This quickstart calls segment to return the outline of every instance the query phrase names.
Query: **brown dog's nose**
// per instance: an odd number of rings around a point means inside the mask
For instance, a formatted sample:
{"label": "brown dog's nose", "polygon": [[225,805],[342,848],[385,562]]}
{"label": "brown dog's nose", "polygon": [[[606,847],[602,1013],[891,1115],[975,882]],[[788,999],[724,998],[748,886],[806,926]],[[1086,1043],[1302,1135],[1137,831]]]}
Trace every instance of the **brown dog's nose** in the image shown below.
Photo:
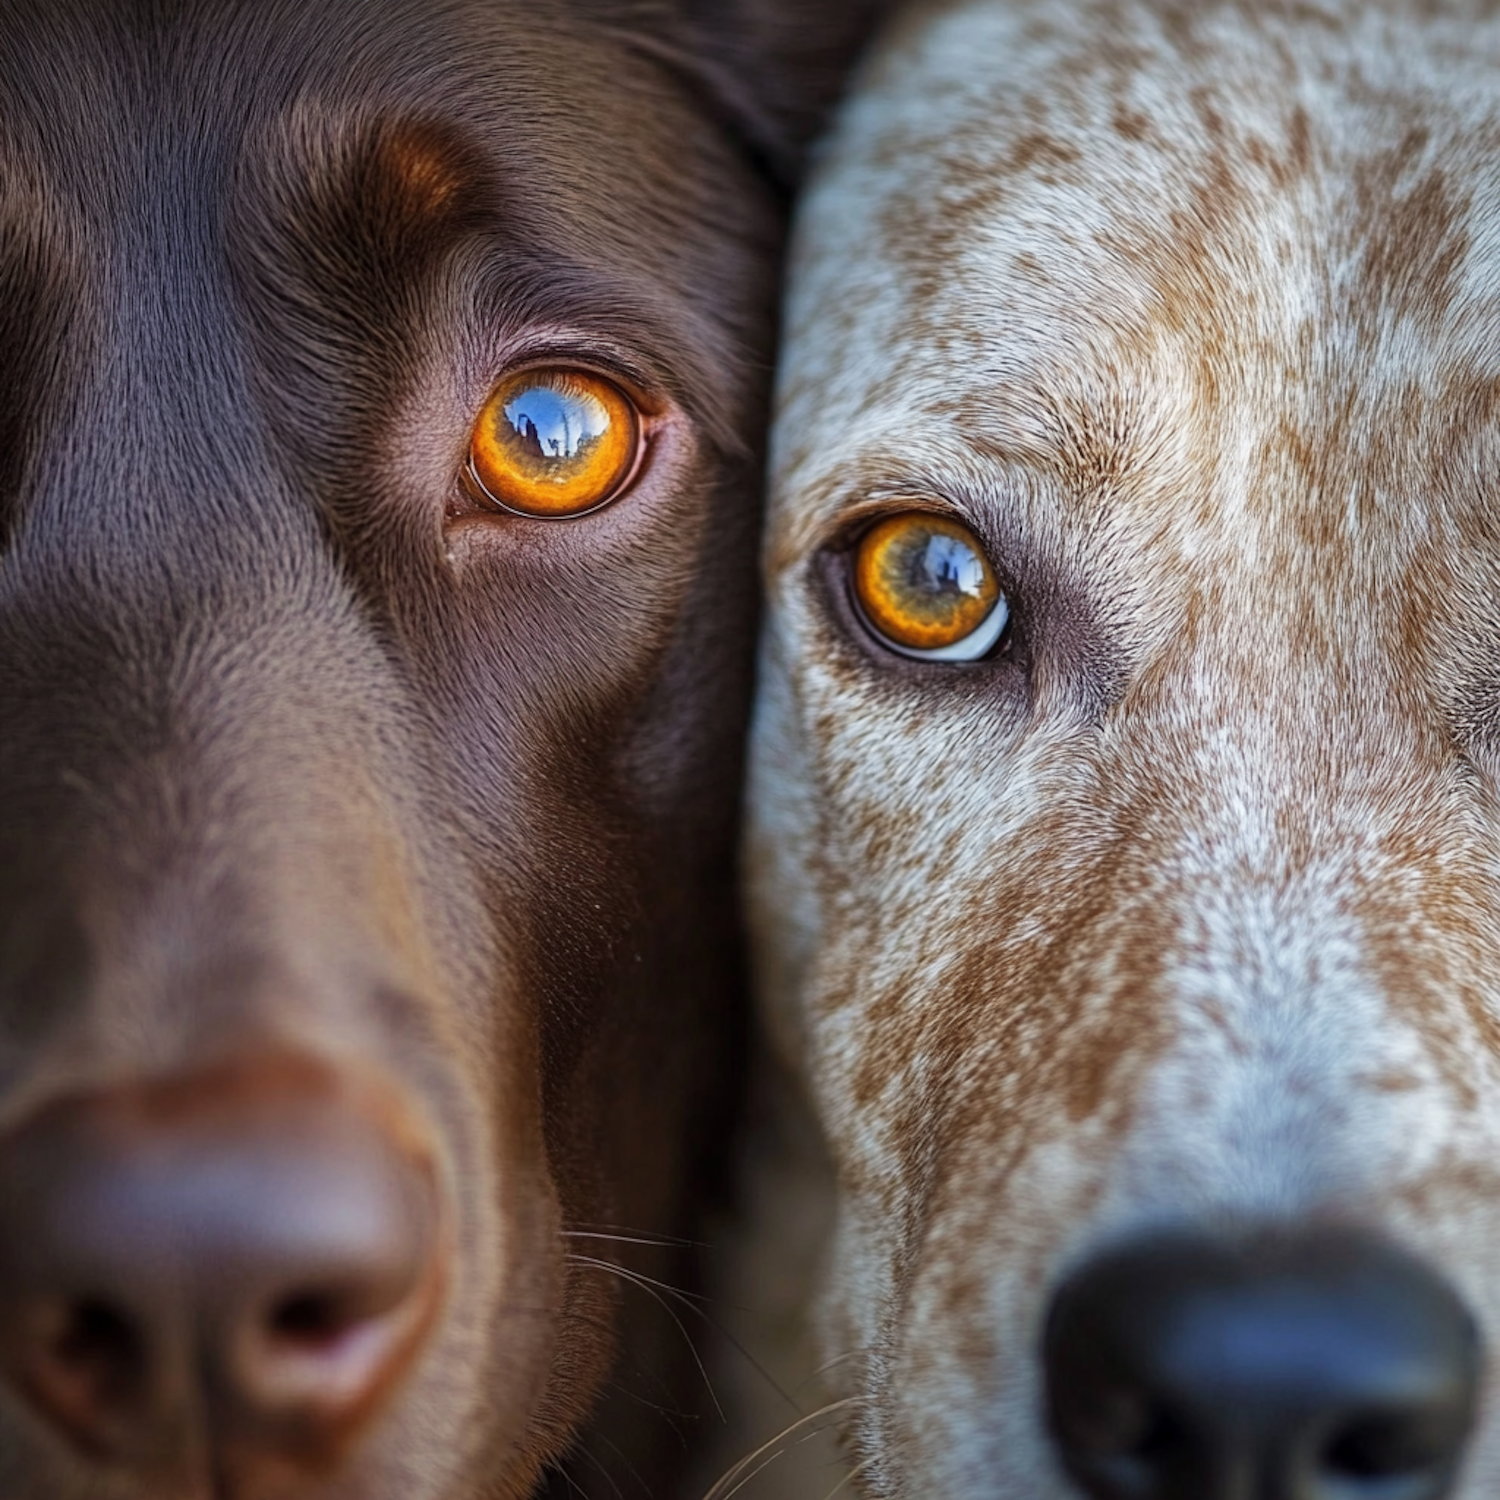
{"label": "brown dog's nose", "polygon": [[234,1478],[234,1494],[254,1493],[261,1474],[282,1482],[333,1467],[413,1361],[438,1311],[445,1275],[441,1214],[431,1163],[399,1112],[310,1059],[278,1057],[183,1078],[74,1097],[46,1107],[0,1141],[0,1356],[7,1376],[40,1415],[87,1456],[144,1470],[206,1462]]}
{"label": "brown dog's nose", "polygon": [[1480,1368],[1478,1332],[1455,1292],[1427,1266],[1379,1240],[1342,1233],[1235,1244],[1186,1236],[1129,1243],[1084,1266],[1061,1287],[1052,1306],[1044,1347],[1050,1421],[1062,1461],[1087,1495],[1101,1500],[1438,1500],[1450,1493],[1473,1419]]}

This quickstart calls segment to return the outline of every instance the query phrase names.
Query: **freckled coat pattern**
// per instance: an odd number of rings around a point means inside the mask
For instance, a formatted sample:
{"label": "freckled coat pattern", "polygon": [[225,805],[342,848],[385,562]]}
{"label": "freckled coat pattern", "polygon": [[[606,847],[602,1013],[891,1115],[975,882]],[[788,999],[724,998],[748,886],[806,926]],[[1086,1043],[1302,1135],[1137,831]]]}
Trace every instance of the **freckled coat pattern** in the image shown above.
{"label": "freckled coat pattern", "polygon": [[[1155,1224],[1334,1221],[1379,1227],[1443,1267],[1493,1338],[1500,1324],[1500,828],[1496,820],[1500,450],[1500,17],[1489,6],[961,3],[915,6],[888,30],[845,107],[800,214],[776,410],[761,703],[754,736],[748,863],[763,1005],[829,1142],[838,1215],[817,1317],[835,1394],[860,1398],[846,1425],[859,1488],[873,1497],[1070,1495],[1038,1422],[1038,1310],[1064,1268],[1109,1237]],[[851,613],[841,557],[862,519],[907,497],[960,517],[984,543],[1010,600],[1016,631],[1005,658],[962,667],[903,661],[881,650]],[[1485,1411],[1460,1493],[1477,1500],[1500,1483],[1500,1412]]]}

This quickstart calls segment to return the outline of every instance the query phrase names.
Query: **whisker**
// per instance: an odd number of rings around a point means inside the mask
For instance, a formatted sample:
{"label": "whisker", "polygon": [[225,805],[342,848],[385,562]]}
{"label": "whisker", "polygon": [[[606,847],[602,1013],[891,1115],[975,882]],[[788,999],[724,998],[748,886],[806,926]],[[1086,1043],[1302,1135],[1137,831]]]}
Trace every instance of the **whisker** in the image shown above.
{"label": "whisker", "polygon": [[562,1462],[549,1467],[548,1473],[560,1477],[568,1486],[570,1490],[587,1500],[587,1494],[569,1472]]}
{"label": "whisker", "polygon": [[825,1374],[839,1364],[858,1358],[864,1357],[870,1351],[863,1349],[855,1349],[832,1357],[816,1368],[808,1378],[809,1381]]}
{"label": "whisker", "polygon": [[705,1385],[720,1421],[727,1420],[702,1359],[685,1326],[661,1293],[665,1292],[677,1297],[695,1311],[700,1311],[684,1294],[633,1271],[609,1261],[568,1251],[567,1259],[573,1263],[588,1266],[614,1274],[635,1285],[654,1298],[672,1319],[682,1334]]}
{"label": "whisker", "polygon": [[634,1481],[643,1495],[650,1496],[650,1490],[638,1471],[618,1445],[602,1433],[596,1433],[597,1439],[610,1447]]}
{"label": "whisker", "polygon": [[[607,1388],[664,1418],[681,1438],[678,1420],[693,1419],[693,1415],[659,1403],[636,1391],[618,1379],[612,1379],[607,1384]],[[612,1338],[618,1331],[614,1322],[609,1319],[569,1308],[563,1315],[564,1324],[574,1323],[598,1329]],[[652,1380],[667,1394],[667,1386],[660,1373],[643,1366],[636,1366],[629,1372],[635,1376]]]}
{"label": "whisker", "polygon": [[876,1455],[872,1455],[849,1470],[828,1493],[824,1500],[833,1500],[836,1495],[860,1475],[872,1467],[876,1460]]}
{"label": "whisker", "polygon": [[643,1242],[665,1248],[702,1249],[710,1248],[701,1242],[618,1225],[583,1223],[561,1231],[565,1235],[594,1235],[599,1237],[628,1236]]}
{"label": "whisker", "polygon": [[[670,1425],[678,1436],[683,1437],[680,1422],[697,1420],[697,1414],[681,1410],[674,1406],[664,1405],[632,1389],[621,1380],[613,1379],[607,1383],[607,1388],[625,1399],[659,1416]],[[651,1375],[661,1384],[660,1377],[638,1366],[631,1373],[637,1376]]]}
{"label": "whisker", "polygon": [[[675,1402],[668,1405],[634,1389],[619,1375],[606,1382],[605,1389],[662,1419],[670,1428],[680,1445],[686,1450],[689,1441],[682,1424],[699,1420],[698,1414],[681,1410]],[[576,1323],[595,1328],[612,1337],[617,1331],[615,1323],[608,1319],[571,1308],[563,1310],[563,1323]],[[669,1385],[660,1372],[647,1365],[634,1365],[627,1370],[623,1368],[618,1373],[656,1386],[664,1397],[671,1397]],[[609,1442],[602,1434],[594,1434],[602,1441]],[[647,1492],[643,1483],[643,1493]]]}
{"label": "whisker", "polygon": [[582,1454],[602,1476],[613,1492],[617,1500],[625,1500],[624,1494],[618,1483],[597,1455],[585,1444],[580,1443],[575,1445],[573,1451]]}
{"label": "whisker", "polygon": [[[692,1311],[702,1313],[699,1304],[709,1300],[700,1294],[687,1292],[632,1268],[619,1268],[628,1270],[630,1274],[649,1284],[661,1292],[674,1298],[681,1302]],[[574,1252],[569,1252],[569,1258],[585,1259]],[[604,1264],[616,1265],[615,1261]]]}
{"label": "whisker", "polygon": [[695,1246],[686,1241],[673,1241],[662,1238],[606,1232],[598,1230],[571,1229],[561,1231],[565,1238],[574,1239],[581,1238],[667,1249],[706,1248],[702,1246]]}
{"label": "whisker", "polygon": [[[676,1299],[686,1308],[701,1318],[743,1358],[778,1396],[795,1412],[800,1412],[799,1404],[794,1398],[750,1351],[740,1339],[732,1333],[702,1305],[712,1299],[700,1295],[688,1293],[639,1272],[630,1272],[648,1282],[662,1292]],[[570,1258],[584,1259],[570,1251]]]}
{"label": "whisker", "polygon": [[728,1500],[778,1458],[801,1442],[816,1436],[833,1423],[813,1428],[791,1443],[784,1441],[794,1433],[834,1413],[868,1403],[868,1397],[854,1396],[830,1403],[794,1421],[758,1448],[740,1460],[710,1488],[702,1500]]}

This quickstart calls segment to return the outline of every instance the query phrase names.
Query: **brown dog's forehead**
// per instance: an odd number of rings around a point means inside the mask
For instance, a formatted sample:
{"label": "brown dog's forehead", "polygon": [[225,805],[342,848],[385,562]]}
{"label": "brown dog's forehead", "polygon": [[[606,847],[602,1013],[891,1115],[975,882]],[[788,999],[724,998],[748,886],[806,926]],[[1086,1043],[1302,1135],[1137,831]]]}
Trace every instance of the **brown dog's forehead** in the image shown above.
{"label": "brown dog's forehead", "polygon": [[[199,237],[216,253],[235,235],[217,220],[235,206],[252,217],[294,219],[306,238],[359,221],[390,241],[422,226],[489,230],[498,247],[562,269],[610,270],[680,300],[675,315],[739,332],[763,307],[743,305],[747,288],[714,267],[726,259],[726,236],[742,229],[767,250],[766,204],[728,190],[743,166],[736,143],[697,107],[692,82],[649,54],[649,28],[582,24],[571,7],[446,0],[433,4],[212,4],[196,8],[190,27],[168,12],[76,1],[8,17],[0,113],[2,246],[20,260],[40,240],[52,262],[73,258],[92,270],[135,238],[143,255],[154,237],[177,241],[185,254]],[[715,162],[707,177],[685,164]],[[706,216],[704,194],[722,201]]]}
{"label": "brown dog's forehead", "polygon": [[[0,69],[0,343],[7,355],[0,381],[0,531],[50,555],[49,569],[74,581],[91,552],[116,593],[171,552],[173,580],[196,588],[236,550],[306,559],[302,577],[332,570],[331,546],[355,551],[365,600],[386,611],[415,555],[429,561],[475,414],[503,367],[549,359],[598,363],[678,415],[682,463],[743,462],[764,375],[745,354],[765,344],[777,213],[729,130],[707,117],[688,80],[650,55],[646,29],[610,28],[559,8],[480,3],[207,5],[186,13],[75,1],[9,18]],[[744,575],[747,513],[730,504],[709,533],[707,488],[678,486],[668,546],[648,547],[633,506],[548,535],[579,581],[658,568],[650,590],[625,589],[638,611],[583,667],[615,701],[635,690],[635,663],[610,663],[609,649],[676,606],[708,539],[732,538],[723,555]],[[446,628],[443,646],[481,645],[482,631]],[[547,607],[547,592],[534,583],[509,594]],[[532,636],[513,656],[544,655],[551,642]],[[475,587],[456,597],[472,627]],[[541,553],[505,559],[521,574]]]}

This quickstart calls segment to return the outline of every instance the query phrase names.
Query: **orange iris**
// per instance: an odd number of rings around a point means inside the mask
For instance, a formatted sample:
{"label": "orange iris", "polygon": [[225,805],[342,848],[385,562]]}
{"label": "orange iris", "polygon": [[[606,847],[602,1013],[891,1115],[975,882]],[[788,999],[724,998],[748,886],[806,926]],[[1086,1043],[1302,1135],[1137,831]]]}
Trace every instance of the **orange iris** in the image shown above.
{"label": "orange iris", "polygon": [[641,443],[640,420],[633,402],[611,381],[583,369],[550,368],[526,370],[507,377],[491,393],[473,429],[470,451],[470,470],[484,493],[500,507],[536,518],[570,518],[594,509],[615,497],[635,470]]}
{"label": "orange iris", "polygon": [[977,631],[1002,599],[998,580],[977,538],[962,524],[929,513],[907,512],[878,521],[860,540],[854,557],[853,593],[870,626],[892,643],[911,650],[926,651],[953,647]]}

